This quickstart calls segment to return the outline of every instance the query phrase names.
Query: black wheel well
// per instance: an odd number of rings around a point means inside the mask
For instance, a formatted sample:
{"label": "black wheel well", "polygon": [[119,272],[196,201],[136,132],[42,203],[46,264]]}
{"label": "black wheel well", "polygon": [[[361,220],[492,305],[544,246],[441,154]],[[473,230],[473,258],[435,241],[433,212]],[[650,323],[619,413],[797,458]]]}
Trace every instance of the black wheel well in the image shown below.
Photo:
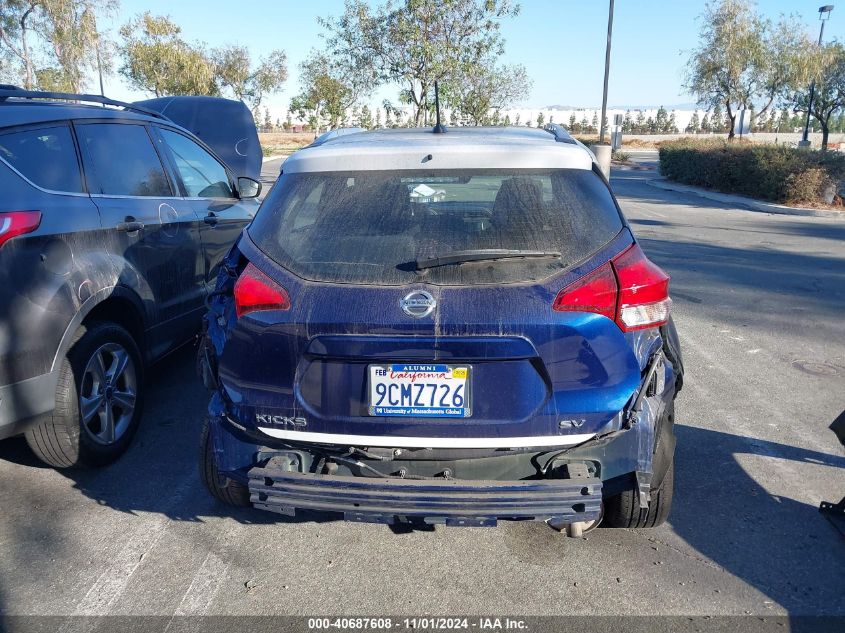
{"label": "black wheel well", "polygon": [[86,324],[106,321],[115,323],[126,329],[132,336],[143,353],[145,352],[144,337],[144,327],[143,318],[138,309],[130,299],[118,296],[112,296],[99,303],[87,314],[82,323]]}

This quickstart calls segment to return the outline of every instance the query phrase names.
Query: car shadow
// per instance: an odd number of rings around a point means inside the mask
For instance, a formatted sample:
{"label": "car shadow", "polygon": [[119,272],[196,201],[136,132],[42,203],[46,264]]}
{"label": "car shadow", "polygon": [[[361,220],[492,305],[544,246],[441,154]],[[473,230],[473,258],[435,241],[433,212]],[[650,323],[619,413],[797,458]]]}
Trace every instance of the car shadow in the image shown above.
{"label": "car shadow", "polygon": [[[339,517],[307,513],[293,517],[258,511],[251,508],[233,508],[217,503],[205,490],[199,476],[199,440],[209,395],[195,374],[194,365],[197,348],[193,345],[186,345],[152,367],[148,374],[146,403],[139,429],[127,454],[103,469],[63,469],[56,472],[72,481],[74,488],[100,504],[125,513],[154,512],[177,521],[201,521],[209,517],[228,517],[244,524],[289,523],[335,520]],[[0,459],[28,468],[50,470],[29,449],[23,436],[0,442]]]}
{"label": "car shadow", "polygon": [[[748,465],[758,456],[788,464],[787,472],[806,472],[801,464],[835,468],[845,472],[845,456],[824,453],[784,444],[679,424],[676,428],[677,441],[674,502],[669,521],[674,532],[701,555],[756,588],[793,615],[818,615],[818,604],[826,604],[833,613],[845,616],[845,597],[841,590],[845,576],[845,545],[832,525],[825,520],[809,492],[805,497],[789,498],[766,490],[781,487],[750,475]],[[818,578],[829,578],[829,586],[819,588]]]}

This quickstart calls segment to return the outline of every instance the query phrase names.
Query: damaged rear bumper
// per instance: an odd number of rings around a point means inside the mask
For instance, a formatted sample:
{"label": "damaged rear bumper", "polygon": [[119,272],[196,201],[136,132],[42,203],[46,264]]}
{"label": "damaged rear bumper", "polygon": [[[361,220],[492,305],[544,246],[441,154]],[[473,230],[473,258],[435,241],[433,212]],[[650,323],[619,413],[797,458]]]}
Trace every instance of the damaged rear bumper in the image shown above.
{"label": "damaged rear bumper", "polygon": [[498,519],[550,520],[565,523],[598,519],[601,511],[602,481],[595,478],[533,480],[508,482],[484,480],[422,480],[358,477],[306,474],[270,468],[254,468],[249,471],[249,491],[254,507],[293,516],[297,508],[342,513],[346,521],[392,523],[402,519],[418,519],[430,523],[467,526],[494,526]]}

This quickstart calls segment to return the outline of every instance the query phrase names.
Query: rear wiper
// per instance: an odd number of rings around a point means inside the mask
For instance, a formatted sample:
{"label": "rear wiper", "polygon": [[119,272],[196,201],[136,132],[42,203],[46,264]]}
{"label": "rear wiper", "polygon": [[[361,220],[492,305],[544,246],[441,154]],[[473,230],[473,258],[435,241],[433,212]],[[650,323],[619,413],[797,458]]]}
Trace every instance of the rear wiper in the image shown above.
{"label": "rear wiper", "polygon": [[457,251],[450,254],[416,261],[414,265],[414,270],[420,270],[453,264],[471,262],[518,259],[548,258],[561,259],[561,253],[557,252],[522,250],[490,249],[471,250]]}

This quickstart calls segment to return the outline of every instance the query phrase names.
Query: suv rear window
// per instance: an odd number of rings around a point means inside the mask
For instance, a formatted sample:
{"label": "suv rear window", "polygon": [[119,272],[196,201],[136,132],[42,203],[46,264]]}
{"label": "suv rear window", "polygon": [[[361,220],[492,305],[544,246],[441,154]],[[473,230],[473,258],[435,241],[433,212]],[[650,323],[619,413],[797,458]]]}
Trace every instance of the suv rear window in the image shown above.
{"label": "suv rear window", "polygon": [[74,143],[68,126],[58,126],[17,131],[0,135],[0,157],[37,186],[54,191],[77,193],[83,192],[81,176]]}
{"label": "suv rear window", "polygon": [[[399,285],[417,281],[447,285],[515,283],[540,280],[575,264],[611,240],[624,226],[608,188],[594,172],[577,169],[549,170],[471,170],[416,173],[372,171],[282,174],[248,230],[251,238],[269,256],[301,278],[326,282]],[[417,263],[462,252],[493,249],[556,253],[561,256],[454,263],[418,268]]]}

